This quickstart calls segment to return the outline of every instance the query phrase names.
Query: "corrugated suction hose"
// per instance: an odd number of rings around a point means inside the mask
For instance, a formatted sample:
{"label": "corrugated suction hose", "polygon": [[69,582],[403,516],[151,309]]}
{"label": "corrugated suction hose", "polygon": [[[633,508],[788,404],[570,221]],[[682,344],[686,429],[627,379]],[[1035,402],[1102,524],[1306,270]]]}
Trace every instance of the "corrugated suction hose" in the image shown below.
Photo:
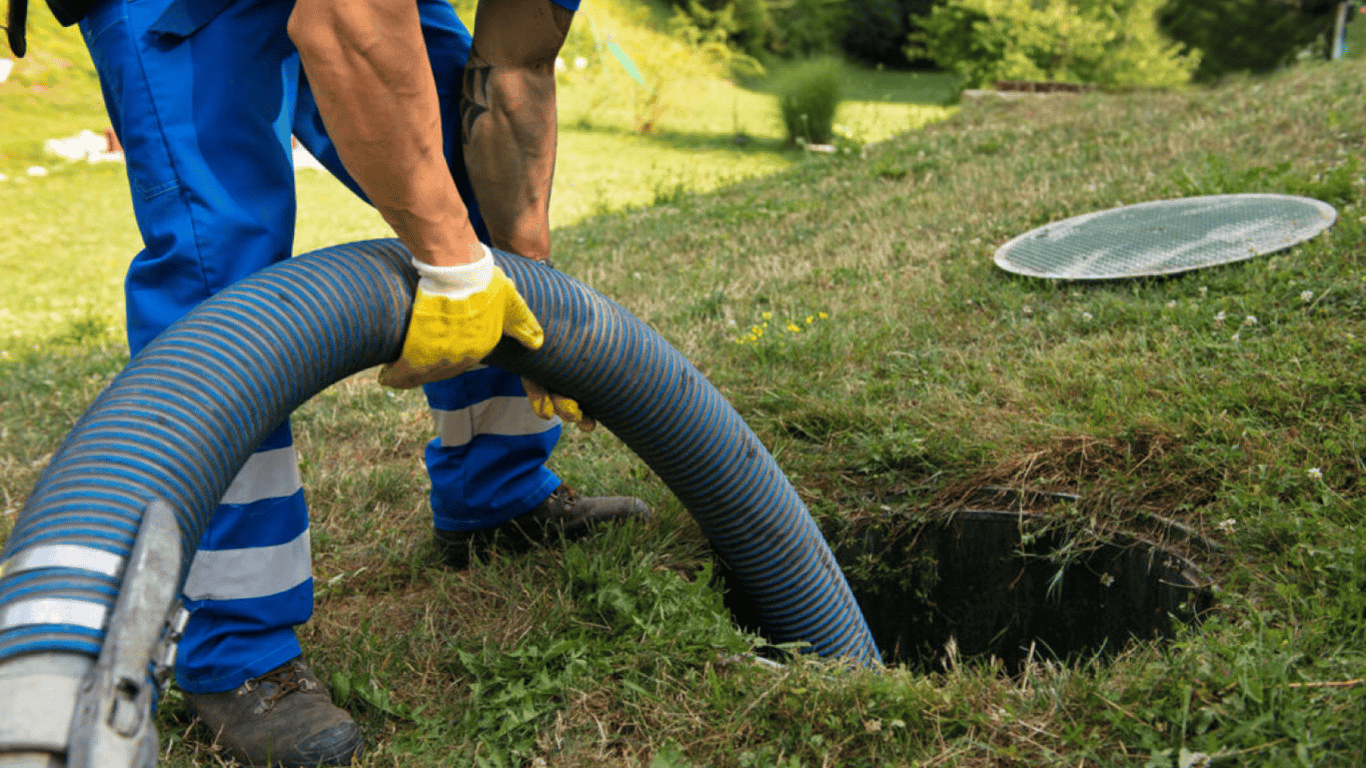
{"label": "corrugated suction hose", "polygon": [[[262,438],[294,409],[338,379],[398,357],[415,281],[407,251],[394,239],[325,248],[264,270],[205,302],[146,347],[93,403],[59,448],[22,509],[2,555],[6,571],[0,582],[0,661],[19,654],[68,651],[96,655],[144,509],[154,499],[165,499],[176,511],[186,566],[216,504]],[[506,339],[486,362],[522,374],[575,399],[641,457],[679,498],[755,601],[768,635],[779,642],[806,641],[816,653],[870,663],[879,657],[865,621],[818,527],[772,457],[732,407],[686,359],[636,317],[586,286],[544,265],[496,252],[497,261],[515,282],[548,334],[543,349],[533,353]]]}

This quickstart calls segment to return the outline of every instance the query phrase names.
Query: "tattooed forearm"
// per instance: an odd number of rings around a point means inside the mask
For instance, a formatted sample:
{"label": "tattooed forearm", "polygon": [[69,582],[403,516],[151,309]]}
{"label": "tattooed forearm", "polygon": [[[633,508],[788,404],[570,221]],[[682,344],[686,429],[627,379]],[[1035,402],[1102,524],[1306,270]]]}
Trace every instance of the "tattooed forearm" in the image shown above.
{"label": "tattooed forearm", "polygon": [[489,111],[488,83],[492,67],[478,58],[477,52],[472,51],[468,65],[464,73],[460,108],[462,135],[462,140],[465,145],[469,144],[473,127],[480,117]]}
{"label": "tattooed forearm", "polygon": [[476,12],[474,40],[461,89],[461,120],[463,152],[469,177],[492,245],[536,260],[550,256],[548,213],[556,146],[555,58],[561,48],[572,14],[549,0],[480,0]]}

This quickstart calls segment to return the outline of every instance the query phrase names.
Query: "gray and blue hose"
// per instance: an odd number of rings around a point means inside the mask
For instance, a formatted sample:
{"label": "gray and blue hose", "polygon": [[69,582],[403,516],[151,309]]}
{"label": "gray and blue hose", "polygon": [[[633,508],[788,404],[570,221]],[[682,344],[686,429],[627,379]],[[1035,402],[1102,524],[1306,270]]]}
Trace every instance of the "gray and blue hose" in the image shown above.
{"label": "gray and blue hose", "polygon": [[[175,509],[185,572],[210,515],[239,469],[267,433],[307,399],[343,377],[398,357],[415,282],[407,251],[394,239],[336,246],[292,259],[245,280],[204,303],[145,348],[95,401],[62,443],[29,497],[0,556],[0,664],[19,655],[57,652],[98,655],[127,559],[147,506],[159,498]],[[818,527],[773,458],[723,396],[675,349],[625,309],[562,273],[522,258],[495,253],[546,330],[545,347],[533,353],[506,339],[487,360],[575,399],[638,454],[679,498],[755,602],[766,632],[777,642],[805,641],[816,653],[873,663],[879,655],[858,606]]]}

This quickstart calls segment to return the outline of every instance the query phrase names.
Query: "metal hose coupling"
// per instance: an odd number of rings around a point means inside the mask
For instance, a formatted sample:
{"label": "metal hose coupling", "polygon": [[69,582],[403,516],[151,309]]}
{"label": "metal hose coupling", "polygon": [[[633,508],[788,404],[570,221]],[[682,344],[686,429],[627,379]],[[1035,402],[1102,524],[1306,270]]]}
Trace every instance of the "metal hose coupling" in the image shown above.
{"label": "metal hose coupling", "polygon": [[[97,660],[80,653],[37,653],[20,656],[0,664],[0,691],[33,693],[24,696],[0,695],[0,768],[154,768],[159,743],[153,720],[156,703],[170,676],[178,642],[189,615],[176,603],[181,575],[181,533],[170,505],[158,498],[148,503],[135,543],[125,563],[111,563],[97,552],[77,553],[68,545],[39,545],[18,553],[4,563],[4,572],[122,567],[122,586],[105,626],[101,652]],[[5,623],[60,623],[63,613],[74,609],[57,601],[15,603],[0,618]]]}

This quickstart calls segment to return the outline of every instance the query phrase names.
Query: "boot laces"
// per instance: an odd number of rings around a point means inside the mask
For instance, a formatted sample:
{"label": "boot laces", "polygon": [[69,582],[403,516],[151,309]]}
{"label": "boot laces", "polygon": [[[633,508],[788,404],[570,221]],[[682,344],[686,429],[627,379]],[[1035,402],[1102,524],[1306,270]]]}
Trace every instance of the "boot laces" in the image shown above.
{"label": "boot laces", "polygon": [[248,691],[252,691],[268,683],[274,683],[276,688],[270,695],[261,699],[261,708],[268,711],[279,701],[294,692],[311,690],[314,686],[310,681],[303,677],[301,668],[295,664],[289,664],[249,681],[244,687]]}

